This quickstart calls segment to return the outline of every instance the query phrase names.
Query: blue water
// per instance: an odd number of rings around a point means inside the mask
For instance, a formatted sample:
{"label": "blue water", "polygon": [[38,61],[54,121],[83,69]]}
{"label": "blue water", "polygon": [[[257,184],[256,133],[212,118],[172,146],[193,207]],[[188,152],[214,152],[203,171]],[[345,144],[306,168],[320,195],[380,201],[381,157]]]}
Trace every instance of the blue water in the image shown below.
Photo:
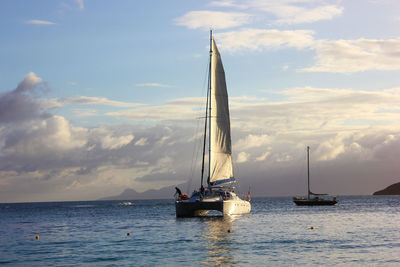
{"label": "blue water", "polygon": [[252,211],[251,215],[229,218],[217,217],[176,219],[173,200],[134,200],[130,206],[117,205],[122,201],[69,202],[0,204],[0,265],[9,266],[197,266],[289,266],[297,265],[316,266],[400,266],[400,196],[344,196],[339,198],[339,205],[324,207],[296,207],[290,198],[256,198],[252,200]]}

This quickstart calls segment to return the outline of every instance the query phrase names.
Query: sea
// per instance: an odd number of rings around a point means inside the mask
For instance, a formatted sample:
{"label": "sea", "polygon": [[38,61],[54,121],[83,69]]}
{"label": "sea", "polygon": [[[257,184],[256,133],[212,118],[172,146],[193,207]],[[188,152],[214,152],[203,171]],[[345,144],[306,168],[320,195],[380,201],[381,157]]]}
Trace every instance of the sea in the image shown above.
{"label": "sea", "polygon": [[174,199],[158,200],[99,201],[67,202],[25,203],[0,203],[0,266],[298,266],[400,266],[400,196],[338,196],[339,203],[335,206],[300,207],[295,205],[290,197],[255,198],[251,200],[252,204],[251,214],[242,216],[224,217],[213,215],[197,218],[176,218]]}

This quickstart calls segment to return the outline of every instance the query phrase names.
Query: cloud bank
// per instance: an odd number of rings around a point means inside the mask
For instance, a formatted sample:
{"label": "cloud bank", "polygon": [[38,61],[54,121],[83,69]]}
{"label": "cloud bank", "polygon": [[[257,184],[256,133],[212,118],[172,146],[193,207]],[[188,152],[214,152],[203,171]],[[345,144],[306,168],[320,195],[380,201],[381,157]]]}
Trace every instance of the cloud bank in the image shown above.
{"label": "cloud bank", "polygon": [[[111,117],[125,116],[131,123],[89,128],[75,126],[63,116],[52,114],[53,108],[43,96],[37,93],[47,85],[33,73],[29,73],[14,89],[0,95],[0,188],[2,202],[21,201],[70,200],[95,199],[110,195],[115,195],[130,187],[140,191],[191,181],[192,189],[198,185],[200,170],[200,152],[202,145],[202,120],[196,120],[202,101],[196,98],[177,99],[158,106],[136,106],[129,110],[106,114]],[[392,88],[381,91],[355,91],[350,89],[299,87],[281,91],[282,101],[231,97],[232,138],[235,173],[242,187],[252,186],[254,195],[292,195],[305,193],[305,164],[306,146],[311,146],[312,174],[319,179],[313,180],[313,191],[339,194],[368,194],[399,179],[400,168],[397,161],[400,155],[400,104],[400,88]]]}

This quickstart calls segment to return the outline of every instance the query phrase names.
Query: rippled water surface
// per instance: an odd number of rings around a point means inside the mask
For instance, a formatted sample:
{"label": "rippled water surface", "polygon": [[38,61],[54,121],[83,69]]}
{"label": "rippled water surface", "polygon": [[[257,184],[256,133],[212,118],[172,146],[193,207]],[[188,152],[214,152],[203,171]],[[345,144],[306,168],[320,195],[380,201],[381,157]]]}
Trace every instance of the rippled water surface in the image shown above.
{"label": "rippled water surface", "polygon": [[257,198],[252,200],[252,214],[238,217],[175,218],[174,200],[139,200],[123,203],[118,201],[73,202],[0,204],[0,265],[13,266],[192,266],[291,266],[300,264],[306,266],[336,265],[343,266],[400,266],[400,196],[344,196],[339,198],[339,204],[335,206],[319,207],[298,207],[288,198]]}

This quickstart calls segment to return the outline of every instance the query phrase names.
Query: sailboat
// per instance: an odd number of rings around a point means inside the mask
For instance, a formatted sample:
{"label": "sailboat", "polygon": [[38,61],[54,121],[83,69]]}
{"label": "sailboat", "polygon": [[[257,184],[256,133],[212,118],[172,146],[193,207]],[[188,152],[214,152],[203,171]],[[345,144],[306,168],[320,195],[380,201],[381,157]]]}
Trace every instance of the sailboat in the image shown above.
{"label": "sailboat", "polygon": [[[190,198],[181,193],[175,200],[176,214],[177,217],[184,217],[203,216],[212,210],[218,211],[224,215],[236,215],[250,213],[251,209],[250,199],[249,194],[247,200],[241,199],[235,192],[235,187],[236,181],[233,172],[230,124],[228,97],[224,70],[221,58],[211,30],[210,33],[210,54],[206,111],[203,141],[203,151],[201,177],[201,185],[198,191],[194,191]],[[208,174],[206,187],[203,186],[204,178],[206,146],[207,136],[208,134]]]}
{"label": "sailboat", "polygon": [[310,178],[309,157],[309,151],[310,149],[308,145],[307,148],[307,167],[308,187],[308,191],[307,198],[302,198],[294,197],[293,200],[296,205],[301,206],[310,206],[331,205],[335,205],[337,202],[336,197],[331,198],[333,199],[322,198],[321,196],[325,196],[328,194],[319,194],[311,192],[310,187]]}

